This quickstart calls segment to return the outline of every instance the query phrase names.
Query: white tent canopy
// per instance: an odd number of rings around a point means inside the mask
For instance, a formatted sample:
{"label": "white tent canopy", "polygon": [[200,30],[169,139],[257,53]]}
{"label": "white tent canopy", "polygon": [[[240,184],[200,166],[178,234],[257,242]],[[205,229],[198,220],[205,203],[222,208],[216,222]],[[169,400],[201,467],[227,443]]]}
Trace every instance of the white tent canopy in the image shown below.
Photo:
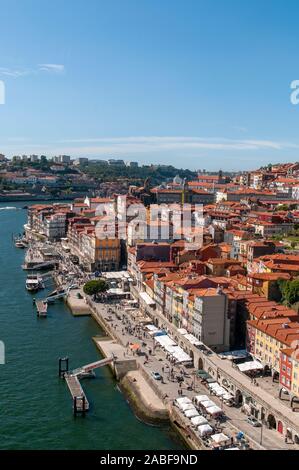
{"label": "white tent canopy", "polygon": [[223,413],[223,410],[219,407],[215,405],[207,408],[206,407],[207,414],[208,412],[211,416],[215,416],[215,415]]}
{"label": "white tent canopy", "polygon": [[183,328],[178,328],[177,332],[178,331],[181,335],[186,335],[187,334],[187,330]]}
{"label": "white tent canopy", "polygon": [[206,400],[206,401],[201,402],[201,406],[205,408],[206,409],[211,407],[216,406],[214,402],[210,400]]}
{"label": "white tent canopy", "polygon": [[192,418],[199,415],[199,414],[195,407],[192,409],[186,410],[184,413],[184,415],[188,418]]}
{"label": "white tent canopy", "polygon": [[151,324],[147,324],[149,325],[146,325],[146,329],[148,329],[150,331],[158,331],[158,329],[155,325]]}
{"label": "white tent canopy", "polygon": [[202,416],[198,415],[198,416],[191,418],[191,423],[196,426],[200,426],[201,425],[206,424],[209,422]]}
{"label": "white tent canopy", "polygon": [[198,430],[199,434],[201,437],[205,435],[210,434],[213,432],[213,428],[208,424],[204,424],[200,426],[199,425]]}
{"label": "white tent canopy", "polygon": [[181,403],[183,404],[179,404],[179,407],[183,412],[191,409],[194,409],[194,405],[191,403]]}
{"label": "white tent canopy", "polygon": [[264,368],[262,364],[258,361],[254,360],[252,361],[250,361],[239,364],[237,366],[241,372],[245,372],[257,370],[261,370]]}
{"label": "white tent canopy", "polygon": [[176,346],[176,343],[167,335],[162,335],[160,336],[155,336],[154,339],[157,342],[163,347],[170,346]]}
{"label": "white tent canopy", "polygon": [[176,402],[179,404],[188,403],[188,404],[192,404],[192,402],[190,398],[186,397],[178,397],[180,398],[176,398]]}
{"label": "white tent canopy", "polygon": [[223,433],[217,433],[219,434],[215,434],[211,436],[212,440],[216,443],[218,444],[223,443],[229,440],[229,437]]}
{"label": "white tent canopy", "polygon": [[234,398],[230,393],[226,392],[226,394],[225,394],[221,397],[225,400],[230,400]]}
{"label": "white tent canopy", "polygon": [[152,306],[156,304],[154,300],[145,292],[140,292],[139,294],[141,299],[147,304],[147,305]]}
{"label": "white tent canopy", "polygon": [[185,339],[186,339],[192,344],[196,346],[198,346],[202,344],[196,337],[191,334],[185,334]]}
{"label": "white tent canopy", "polygon": [[177,362],[188,362],[192,361],[192,359],[188,354],[183,351],[183,349],[178,346],[173,348],[172,356],[176,359]]}
{"label": "white tent canopy", "polygon": [[203,402],[209,400],[209,397],[206,395],[198,395],[194,397],[195,402],[198,403],[198,404]]}

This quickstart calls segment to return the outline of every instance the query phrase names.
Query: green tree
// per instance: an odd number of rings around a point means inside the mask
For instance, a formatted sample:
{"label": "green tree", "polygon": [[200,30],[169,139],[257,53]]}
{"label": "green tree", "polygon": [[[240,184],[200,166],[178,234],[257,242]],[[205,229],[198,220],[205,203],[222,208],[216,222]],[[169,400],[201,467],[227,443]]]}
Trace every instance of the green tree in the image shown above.
{"label": "green tree", "polygon": [[278,281],[278,285],[282,295],[282,301],[289,306],[290,306],[299,301],[299,279],[295,279],[291,281],[280,280]]}
{"label": "green tree", "polygon": [[107,291],[108,290],[108,286],[107,282],[103,279],[99,279],[97,280],[91,280],[86,283],[83,288],[84,294],[92,296],[92,295],[96,296],[101,293],[101,294]]}

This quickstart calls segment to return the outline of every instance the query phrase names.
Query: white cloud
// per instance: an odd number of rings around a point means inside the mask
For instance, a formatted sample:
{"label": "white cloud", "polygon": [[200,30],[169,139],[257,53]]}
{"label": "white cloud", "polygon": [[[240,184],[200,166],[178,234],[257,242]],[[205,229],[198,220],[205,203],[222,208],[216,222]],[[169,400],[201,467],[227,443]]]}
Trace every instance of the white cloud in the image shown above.
{"label": "white cloud", "polygon": [[192,151],[201,150],[212,150],[216,151],[227,150],[268,150],[279,150],[296,146],[296,144],[292,144],[268,140],[245,139],[207,138],[178,136],[176,137],[142,136],[136,137],[118,137],[110,138],[106,137],[98,138],[73,139],[60,141],[59,144],[75,144],[69,147],[69,152],[74,152],[79,150],[91,154],[120,153],[125,154],[129,153],[150,152],[170,151],[179,150],[188,150]]}
{"label": "white cloud", "polygon": [[31,72],[28,70],[22,69],[24,70],[18,69],[14,69],[10,68],[0,67],[0,75],[16,78],[27,75]]}
{"label": "white cloud", "polygon": [[20,69],[14,68],[0,67],[0,76],[4,76],[13,78],[17,78],[29,75],[32,75],[37,74],[42,72],[51,73],[62,74],[65,70],[65,66],[62,64],[38,64],[40,65],[34,67],[30,69]]}
{"label": "white cloud", "polygon": [[42,71],[46,72],[63,73],[65,70],[65,66],[62,64],[39,64],[39,70]]}

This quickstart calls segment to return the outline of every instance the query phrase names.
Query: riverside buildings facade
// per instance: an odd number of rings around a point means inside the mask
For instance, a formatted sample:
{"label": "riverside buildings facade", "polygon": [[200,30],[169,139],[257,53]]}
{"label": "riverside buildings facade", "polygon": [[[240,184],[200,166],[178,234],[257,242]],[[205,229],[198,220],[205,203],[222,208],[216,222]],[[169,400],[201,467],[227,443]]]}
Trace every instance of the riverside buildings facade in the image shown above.
{"label": "riverside buildings facade", "polygon": [[[228,178],[218,179],[200,175],[198,181],[184,182],[178,179],[161,187],[132,189],[124,206],[130,214],[125,220],[117,211],[119,203],[117,194],[108,198],[88,198],[76,201],[68,206],[32,206],[29,212],[27,230],[38,232],[51,241],[67,237],[70,251],[77,255],[82,265],[89,271],[117,270],[122,263],[124,250],[131,281],[131,291],[142,309],[157,326],[167,328],[192,357],[196,368],[204,369],[222,385],[235,394],[236,401],[245,410],[281,433],[299,441],[299,420],[294,411],[299,400],[298,367],[299,316],[297,306],[284,306],[278,281],[291,282],[299,277],[299,202],[293,195],[297,194],[293,189],[299,186],[299,165],[287,164],[237,176],[233,180]],[[203,204],[200,229],[202,233],[201,244],[192,247],[189,242],[198,227],[191,223],[189,230],[174,228],[173,210],[170,214],[168,222],[160,214],[154,221],[148,218],[149,207],[142,204],[144,200],[167,204],[178,203],[184,211],[184,204],[195,204],[194,194],[199,195]],[[241,372],[236,361],[221,358],[221,353],[242,348],[247,350],[247,359],[259,365],[256,370]],[[135,202],[144,208],[146,227],[154,222],[158,227],[155,237],[136,235],[136,227],[140,221],[133,210]],[[263,379],[269,373],[277,387],[271,392],[265,388]],[[196,347],[188,342],[182,331],[196,338],[203,348]],[[164,222],[170,224],[169,237],[162,237]],[[260,381],[258,387],[253,384],[253,377]],[[117,214],[111,217],[110,209]],[[98,232],[99,222],[103,231]]]}

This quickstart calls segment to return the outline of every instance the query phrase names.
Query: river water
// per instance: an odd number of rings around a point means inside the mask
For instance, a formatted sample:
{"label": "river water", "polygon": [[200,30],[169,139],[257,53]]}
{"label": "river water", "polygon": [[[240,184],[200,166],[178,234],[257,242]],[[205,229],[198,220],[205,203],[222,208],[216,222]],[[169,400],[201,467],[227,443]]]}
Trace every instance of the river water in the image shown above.
{"label": "river water", "polygon": [[[5,345],[5,365],[0,365],[0,449],[90,449],[113,450],[139,449],[146,450],[181,449],[182,445],[170,429],[146,425],[135,417],[107,367],[97,370],[95,379],[85,379],[82,384],[92,407],[85,417],[73,418],[71,396],[64,381],[58,377],[58,357],[68,356],[70,360],[70,369],[75,368],[98,359],[100,355],[93,343],[92,336],[104,334],[91,317],[74,318],[63,302],[49,306],[47,319],[37,318],[31,294],[25,290],[26,273],[20,268],[24,258],[24,251],[14,247],[11,236],[21,232],[27,215],[27,210],[2,210],[5,204],[0,205],[0,339]],[[25,203],[12,203],[9,205],[21,208]],[[35,296],[45,297],[45,290]]]}

